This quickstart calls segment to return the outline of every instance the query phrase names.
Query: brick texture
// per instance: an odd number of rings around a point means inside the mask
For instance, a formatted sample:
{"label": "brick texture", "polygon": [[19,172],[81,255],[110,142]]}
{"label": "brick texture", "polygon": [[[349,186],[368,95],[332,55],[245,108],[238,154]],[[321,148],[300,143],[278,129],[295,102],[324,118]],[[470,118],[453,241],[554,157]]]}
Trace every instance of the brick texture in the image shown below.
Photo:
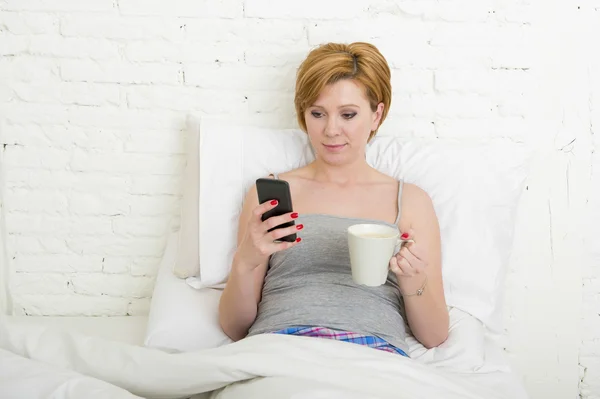
{"label": "brick texture", "polygon": [[[581,239],[585,254],[581,267],[581,325],[578,342],[568,343],[568,354],[579,359],[579,381],[561,380],[559,370],[572,371],[574,366],[549,337],[546,341],[553,372],[533,367],[537,362],[524,343],[532,338],[519,326],[541,307],[535,284],[552,284],[530,270],[539,270],[523,259],[550,262],[550,238],[539,244],[540,257],[528,258],[531,248],[518,248],[509,278],[515,285],[507,299],[508,352],[521,370],[533,398],[550,397],[552,393],[575,390],[585,399],[600,399],[600,254],[598,245],[600,210],[600,65],[593,39],[577,61],[586,67],[568,77],[580,79],[579,91],[571,90],[561,102],[568,111],[551,113],[561,133],[543,131],[537,105],[547,99],[539,92],[556,81],[540,81],[543,71],[535,67],[540,54],[560,51],[540,48],[539,23],[550,11],[542,0],[407,0],[274,2],[265,0],[0,0],[0,140],[5,178],[5,209],[14,311],[18,314],[88,316],[147,315],[153,284],[171,224],[177,220],[185,149],[185,117],[190,112],[271,127],[295,127],[293,96],[295,69],[311,47],[327,41],[369,41],[381,48],[393,71],[393,103],[381,133],[428,139],[490,140],[502,137],[517,141],[532,140],[553,155],[572,139],[571,131],[579,130],[574,151],[562,150],[556,158],[561,167],[541,174],[532,183],[526,202],[534,222],[541,221],[548,236],[562,218],[539,211],[562,202],[570,166],[585,165],[587,193],[569,197],[570,204],[585,204],[588,216]],[[560,16],[583,35],[576,43],[600,36],[600,10],[591,0],[574,3],[558,0],[567,12]],[[555,238],[555,247],[564,240]]]}

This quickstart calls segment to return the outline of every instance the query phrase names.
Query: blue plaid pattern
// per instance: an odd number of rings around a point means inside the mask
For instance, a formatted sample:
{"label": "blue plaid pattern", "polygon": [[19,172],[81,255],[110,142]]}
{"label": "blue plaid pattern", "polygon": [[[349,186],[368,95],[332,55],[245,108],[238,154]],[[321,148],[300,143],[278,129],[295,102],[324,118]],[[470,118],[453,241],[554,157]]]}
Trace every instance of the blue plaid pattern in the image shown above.
{"label": "blue plaid pattern", "polygon": [[316,337],[339,340],[340,341],[358,344],[393,353],[396,353],[406,357],[409,357],[404,351],[388,343],[384,340],[378,337],[331,329],[323,327],[307,326],[297,326],[291,327],[272,332],[276,334],[283,334]]}

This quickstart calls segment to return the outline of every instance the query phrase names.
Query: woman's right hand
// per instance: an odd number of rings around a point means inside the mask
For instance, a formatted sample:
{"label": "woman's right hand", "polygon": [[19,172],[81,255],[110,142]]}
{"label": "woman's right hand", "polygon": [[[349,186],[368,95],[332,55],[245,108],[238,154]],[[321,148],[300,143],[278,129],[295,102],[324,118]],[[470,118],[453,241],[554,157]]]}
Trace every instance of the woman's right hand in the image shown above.
{"label": "woman's right hand", "polygon": [[283,242],[274,242],[274,241],[295,233],[303,228],[302,224],[295,225],[284,228],[277,228],[269,232],[269,230],[275,227],[294,220],[299,216],[296,212],[288,213],[278,216],[274,216],[262,222],[262,215],[277,206],[278,202],[274,200],[260,204],[253,210],[243,238],[236,253],[236,256],[241,264],[245,265],[252,271],[261,264],[265,264],[273,253],[290,248],[298,244],[302,239],[298,237],[294,242],[281,241]]}

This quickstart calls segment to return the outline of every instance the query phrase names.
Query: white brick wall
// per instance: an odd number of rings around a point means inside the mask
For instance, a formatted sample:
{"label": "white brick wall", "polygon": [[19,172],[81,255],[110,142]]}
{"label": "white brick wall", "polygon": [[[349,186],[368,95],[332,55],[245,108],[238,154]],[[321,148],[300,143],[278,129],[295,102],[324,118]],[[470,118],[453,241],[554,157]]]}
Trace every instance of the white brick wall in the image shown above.
{"label": "white brick wall", "polygon": [[[184,126],[186,113],[192,111],[242,122],[281,127],[294,126],[293,103],[294,69],[312,46],[327,41],[371,41],[383,51],[393,70],[394,103],[381,134],[478,140],[500,137],[533,142],[545,156],[534,165],[517,232],[520,239],[513,256],[507,298],[507,350],[534,398],[600,398],[600,274],[599,229],[600,211],[600,62],[594,46],[585,39],[600,37],[600,12],[593,0],[548,2],[540,0],[405,0],[272,2],[265,0],[54,0],[0,0],[0,140],[6,176],[5,204],[13,306],[15,313],[38,315],[118,315],[147,313],[154,279],[172,217],[178,213],[185,143]],[[555,29],[563,24],[575,28],[566,33]]]}
{"label": "white brick wall", "polygon": [[[587,206],[588,219],[584,222],[583,229],[588,233],[584,239],[584,248],[589,254],[589,261],[582,271],[583,284],[582,343],[580,354],[580,363],[582,375],[581,393],[582,397],[600,399],[600,247],[599,243],[600,231],[600,56],[599,52],[590,51],[588,57],[588,69],[589,73],[587,106],[589,111],[589,119],[590,139],[593,150],[591,158],[591,179],[589,199]],[[589,16],[586,21],[588,25],[588,31],[592,37],[600,36],[600,7],[598,3],[589,2],[585,4],[583,9]]]}

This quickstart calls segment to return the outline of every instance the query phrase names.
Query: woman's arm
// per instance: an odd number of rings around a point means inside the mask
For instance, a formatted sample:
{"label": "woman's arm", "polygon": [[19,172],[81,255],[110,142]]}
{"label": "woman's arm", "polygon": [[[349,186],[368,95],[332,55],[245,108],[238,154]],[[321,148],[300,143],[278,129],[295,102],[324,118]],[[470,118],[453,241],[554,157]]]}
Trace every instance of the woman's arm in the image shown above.
{"label": "woman's arm", "polygon": [[225,334],[235,341],[239,340],[245,337],[256,318],[262,293],[262,289],[270,256],[275,252],[288,249],[300,243],[300,238],[293,242],[281,241],[280,239],[296,232],[301,226],[278,227],[293,220],[298,215],[292,212],[262,220],[264,214],[279,205],[276,200],[269,201],[259,205],[256,186],[253,186],[246,196],[240,217],[238,232],[238,246],[232,264],[231,271],[219,304],[219,322]]}
{"label": "woman's arm", "polygon": [[[430,348],[438,346],[447,339],[449,328],[449,317],[443,289],[441,266],[441,245],[439,223],[431,200],[427,193],[415,185],[405,184],[402,208],[409,226],[412,231],[406,232],[415,243],[409,243],[404,246],[396,257],[397,268],[392,267],[398,278],[399,285],[404,301],[407,320],[413,334],[425,347]],[[423,286],[424,290],[422,295],[415,295]]]}
{"label": "woman's arm", "polygon": [[[268,261],[253,269],[253,265],[246,265],[236,250],[229,277],[219,303],[219,321],[222,329],[232,340],[237,341],[245,337],[250,327],[255,321]],[[247,227],[253,211],[258,205],[256,188],[254,185],[246,196],[243,208],[240,215],[237,239],[238,247],[245,236]]]}

